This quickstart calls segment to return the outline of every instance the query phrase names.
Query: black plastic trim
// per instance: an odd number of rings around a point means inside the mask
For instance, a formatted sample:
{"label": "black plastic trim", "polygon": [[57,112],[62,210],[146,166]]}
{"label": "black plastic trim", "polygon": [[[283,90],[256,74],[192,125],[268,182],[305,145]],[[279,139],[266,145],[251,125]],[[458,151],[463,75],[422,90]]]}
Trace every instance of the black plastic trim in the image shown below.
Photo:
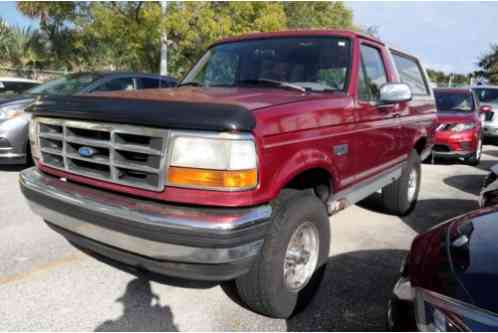
{"label": "black plastic trim", "polygon": [[36,116],[57,117],[59,118],[107,122],[171,129],[205,130],[218,131],[250,131],[254,129],[256,122],[252,112],[240,105],[175,101],[168,101],[146,100],[97,96],[48,96],[39,98],[26,110]]}
{"label": "black plastic trim", "polygon": [[73,233],[57,226],[47,223],[51,228],[60,234],[65,238],[73,245],[89,255],[114,267],[128,272],[132,269],[146,271],[162,275],[201,281],[224,281],[233,279],[248,272],[255,257],[248,257],[235,262],[220,264],[197,264],[165,261],[161,261],[130,253],[89,239]]}

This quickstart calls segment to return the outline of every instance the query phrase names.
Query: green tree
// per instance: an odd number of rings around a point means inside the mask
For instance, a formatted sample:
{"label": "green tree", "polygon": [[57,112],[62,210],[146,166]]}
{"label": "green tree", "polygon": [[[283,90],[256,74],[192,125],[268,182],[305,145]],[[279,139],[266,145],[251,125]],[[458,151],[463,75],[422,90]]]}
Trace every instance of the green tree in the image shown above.
{"label": "green tree", "polygon": [[284,2],[283,4],[288,22],[288,28],[292,29],[305,28],[353,28],[352,19],[352,11],[346,7],[344,3],[339,1],[328,1],[326,2]]}
{"label": "green tree", "polygon": [[8,54],[9,52],[12,35],[11,37],[11,30],[7,24],[4,20],[0,18],[0,61],[5,62],[9,60]]}
{"label": "green tree", "polygon": [[492,84],[498,84],[498,44],[492,44],[489,51],[483,55],[480,59],[478,63],[479,69],[477,72],[478,75],[483,77],[488,80]]}
{"label": "green tree", "polygon": [[38,19],[40,23],[39,42],[45,46],[45,53],[55,68],[64,67],[70,70],[95,69],[103,68],[157,72],[159,67],[160,43],[161,32],[166,32],[169,44],[168,51],[168,66],[171,74],[179,78],[190,68],[212,42],[221,38],[252,32],[266,32],[286,29],[313,28],[352,28],[352,12],[341,2],[223,2],[219,1],[207,2],[169,2],[166,18],[161,17],[159,2],[126,2],[18,2],[17,7],[24,15]]}

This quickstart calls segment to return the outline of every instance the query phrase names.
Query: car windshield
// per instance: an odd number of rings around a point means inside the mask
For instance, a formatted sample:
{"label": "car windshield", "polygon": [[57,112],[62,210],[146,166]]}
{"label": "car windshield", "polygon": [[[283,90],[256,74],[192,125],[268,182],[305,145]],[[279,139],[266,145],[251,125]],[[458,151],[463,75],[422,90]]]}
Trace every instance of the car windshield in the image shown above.
{"label": "car windshield", "polygon": [[441,92],[435,91],[435,95],[437,108],[438,111],[447,112],[470,112],[474,111],[474,103],[472,95],[470,93],[460,92]]}
{"label": "car windshield", "polygon": [[475,88],[474,91],[480,103],[485,103],[498,104],[498,88]]}
{"label": "car windshield", "polygon": [[350,39],[335,37],[293,37],[291,38],[276,38],[252,40],[246,40],[221,44],[209,49],[193,68],[180,85],[187,85],[209,87],[276,87],[285,89],[294,88],[313,91],[336,91],[346,90],[351,56]]}
{"label": "car windshield", "polygon": [[28,94],[39,95],[68,95],[75,94],[80,92],[94,82],[98,77],[97,75],[93,74],[79,74],[75,75],[69,75],[59,79],[49,81],[46,83],[31,89],[27,91]]}
{"label": "car windshield", "polygon": [[16,81],[0,81],[0,98],[12,97],[20,94],[33,87],[38,85],[38,84],[34,82]]}

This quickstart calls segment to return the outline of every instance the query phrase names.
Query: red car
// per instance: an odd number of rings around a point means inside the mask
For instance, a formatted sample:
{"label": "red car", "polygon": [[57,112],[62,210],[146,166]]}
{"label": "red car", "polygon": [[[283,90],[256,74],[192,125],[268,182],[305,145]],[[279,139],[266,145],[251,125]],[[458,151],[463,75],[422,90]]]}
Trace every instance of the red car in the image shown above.
{"label": "red car", "polygon": [[[432,153],[433,161],[437,158],[456,158],[476,166],[480,161],[482,149],[481,111],[479,108],[477,99],[471,89],[465,89],[447,88],[447,89],[434,89],[438,114],[437,125]],[[483,108],[482,113],[486,110]]]}
{"label": "red car", "polygon": [[77,246],[115,261],[166,275],[196,280],[235,281],[237,291],[245,304],[255,311],[274,317],[288,317],[310,298],[321,279],[329,256],[330,238],[329,215],[347,207],[382,189],[384,207],[392,214],[407,215],[417,203],[421,175],[420,160],[430,154],[436,115],[435,103],[425,71],[416,57],[388,48],[381,41],[359,33],[333,30],[302,31],[255,34],[223,40],[211,46],[177,88],[67,97],[49,97],[34,104],[32,110],[31,143],[38,167],[21,172],[21,186],[33,209],[53,228]]}

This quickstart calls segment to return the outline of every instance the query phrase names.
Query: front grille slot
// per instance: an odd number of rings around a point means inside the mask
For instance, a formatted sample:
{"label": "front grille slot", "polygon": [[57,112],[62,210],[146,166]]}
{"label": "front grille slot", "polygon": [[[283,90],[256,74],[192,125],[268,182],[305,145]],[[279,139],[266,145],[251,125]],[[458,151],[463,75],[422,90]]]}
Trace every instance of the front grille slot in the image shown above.
{"label": "front grille slot", "polygon": [[56,168],[62,168],[64,167],[64,163],[63,158],[61,155],[58,155],[50,153],[44,152],[42,150],[42,158],[44,162],[46,164]]}
{"label": "front grille slot", "polygon": [[49,166],[76,174],[120,184],[158,191],[163,190],[165,181],[164,159],[169,135],[169,130],[163,130],[116,124],[104,124],[48,118],[36,118],[39,124],[40,142],[43,163]]}
{"label": "front grille slot", "polygon": [[98,130],[91,130],[79,128],[71,127],[66,127],[66,136],[92,140],[101,141],[106,141],[106,142],[110,141],[110,132]]}

